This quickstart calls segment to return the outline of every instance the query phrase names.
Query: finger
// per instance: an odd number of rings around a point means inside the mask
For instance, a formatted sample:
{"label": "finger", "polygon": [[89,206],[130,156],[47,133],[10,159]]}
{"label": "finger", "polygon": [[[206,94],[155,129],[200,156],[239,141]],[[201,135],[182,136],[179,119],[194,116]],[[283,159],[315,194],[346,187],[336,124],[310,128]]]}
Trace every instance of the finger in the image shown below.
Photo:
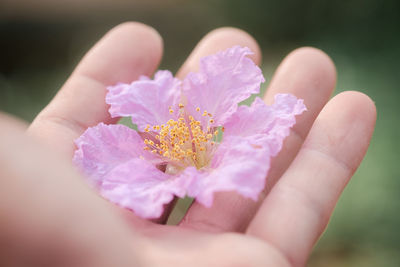
{"label": "finger", "polygon": [[321,51],[313,48],[300,48],[289,54],[279,67],[267,91],[265,98],[266,102],[270,104],[274,96],[278,93],[291,93],[304,100],[307,107],[308,111],[297,117],[296,125],[291,132],[290,136],[286,139],[282,150],[277,158],[273,159],[267,179],[267,187],[264,192],[260,194],[258,203],[247,199],[233,192],[221,193],[216,194],[213,206],[209,210],[198,204],[194,204],[191,210],[197,210],[197,216],[192,215],[193,225],[198,229],[210,231],[237,231],[241,232],[245,230],[262,202],[266,194],[278,178],[279,178],[295,156],[317,115],[328,100],[335,86],[335,68],[330,58]]}
{"label": "finger", "polygon": [[136,266],[137,262],[134,253],[137,244],[133,241],[133,234],[123,221],[119,219],[114,209],[89,189],[67,161],[60,160],[53,153],[24,136],[20,125],[0,114],[0,254],[0,266]]}
{"label": "finger", "polygon": [[[234,28],[221,28],[211,32],[202,39],[193,51],[178,73],[179,78],[184,78],[186,74],[192,71],[197,71],[199,66],[199,62],[202,57],[206,56],[231,47],[237,45],[248,47],[254,52],[251,58],[256,64],[259,64],[261,60],[261,53],[257,43],[252,37],[245,32]],[[225,213],[220,213],[219,209],[213,209],[215,208],[208,209],[197,203],[193,203],[183,220],[180,222],[180,226],[202,230],[215,227],[219,227],[219,225],[211,222],[215,220],[223,222]],[[223,194],[219,197],[217,196],[214,205],[223,200]],[[234,208],[231,205],[230,208]]]}
{"label": "finger", "polygon": [[325,228],[334,207],[343,189],[359,165],[368,147],[375,123],[376,113],[373,102],[366,96],[357,92],[345,92],[332,99],[323,110],[316,120],[306,140],[293,163],[273,188],[248,228],[248,234],[256,236],[265,240],[280,249],[287,257],[294,266],[303,266],[313,246]]}
{"label": "finger", "polygon": [[122,24],[114,28],[99,41],[86,55],[79,64],[76,69],[53,100],[36,118],[29,129],[30,134],[36,136],[57,148],[70,158],[74,149],[73,141],[87,128],[101,122],[114,123],[117,119],[111,119],[105,101],[106,87],[121,82],[130,82],[136,79],[141,75],[150,75],[156,68],[161,58],[162,52],[162,39],[155,30],[143,24],[130,22]]}
{"label": "finger", "polygon": [[268,192],[281,176],[290,164],[296,155],[309,131],[314,121],[324,106],[328,101],[334,89],[336,81],[336,72],[335,67],[331,59],[321,50],[309,47],[305,47],[296,50],[289,54],[278,69],[265,95],[264,100],[269,104],[273,103],[274,95],[281,93],[291,93],[304,101],[308,111],[296,117],[296,123],[292,129],[290,134],[286,139],[282,150],[277,157],[272,160],[271,167],[267,181],[267,190]]}

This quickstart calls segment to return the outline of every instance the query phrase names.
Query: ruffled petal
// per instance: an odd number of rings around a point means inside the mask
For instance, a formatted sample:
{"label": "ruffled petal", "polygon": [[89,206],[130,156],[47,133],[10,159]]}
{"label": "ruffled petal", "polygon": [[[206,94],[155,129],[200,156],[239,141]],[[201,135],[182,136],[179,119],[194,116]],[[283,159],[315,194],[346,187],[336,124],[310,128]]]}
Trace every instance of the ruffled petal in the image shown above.
{"label": "ruffled petal", "polygon": [[[124,117],[131,116],[133,123],[138,125],[138,129],[143,131],[146,125],[158,125],[166,123],[171,118],[177,118],[179,108],[178,106],[181,94],[181,82],[172,76],[171,72],[167,71],[158,71],[155,75],[154,79],[152,80],[142,75],[139,80],[135,81],[130,84],[118,84],[107,88],[108,92],[106,96],[106,103],[110,105],[109,111],[112,117]],[[172,115],[169,111],[170,107],[175,111]]]}
{"label": "ruffled petal", "polygon": [[188,172],[193,171],[191,168],[186,172],[178,176],[171,176],[159,170],[153,165],[147,161],[139,158],[135,158],[115,168],[105,176],[100,191],[101,195],[112,202],[129,209],[133,210],[135,214],[143,218],[157,218],[161,216],[164,209],[164,205],[172,201],[175,196],[181,197],[185,196],[187,184],[191,182],[191,178]]}
{"label": "ruffled petal", "polygon": [[211,207],[213,200],[213,193],[223,191],[234,191],[246,197],[256,200],[259,194],[263,189],[270,164],[270,154],[269,147],[265,142],[264,135],[257,135],[244,138],[235,136],[228,138],[219,146],[212,159],[209,169],[198,175],[193,177],[193,181],[188,188],[188,195],[196,198],[196,200],[207,207]]}
{"label": "ruffled petal", "polygon": [[74,162],[90,180],[90,182],[96,186],[100,185],[103,177],[109,172],[117,166],[127,161],[141,156],[149,160],[157,161],[153,154],[147,152],[143,149],[145,145],[142,139],[137,132],[123,125],[106,125],[101,123],[96,126],[89,128],[75,141],[77,147],[73,159]]}
{"label": "ruffled petal", "polygon": [[274,156],[281,150],[283,141],[290,133],[290,128],[295,124],[296,120],[295,116],[300,114],[306,110],[305,106],[302,99],[298,99],[294,96],[289,94],[276,94],[274,104],[270,106],[266,105],[262,99],[256,98],[251,106],[240,106],[236,112],[229,118],[224,126],[225,128],[224,137],[233,136],[247,136],[255,134],[266,134],[269,141],[270,149],[273,156]]}
{"label": "ruffled petal", "polygon": [[[200,71],[197,73],[189,73],[184,82],[184,94],[187,100],[187,105],[186,110],[204,125],[208,124],[205,118],[201,116],[204,111],[212,114],[216,125],[223,125],[229,116],[236,111],[238,103],[246,99],[252,94],[259,93],[260,85],[264,80],[261,70],[254,63],[248,56],[252,54],[249,48],[236,46],[213,55],[202,58],[200,64]],[[196,107],[200,108],[201,112],[196,112]]]}

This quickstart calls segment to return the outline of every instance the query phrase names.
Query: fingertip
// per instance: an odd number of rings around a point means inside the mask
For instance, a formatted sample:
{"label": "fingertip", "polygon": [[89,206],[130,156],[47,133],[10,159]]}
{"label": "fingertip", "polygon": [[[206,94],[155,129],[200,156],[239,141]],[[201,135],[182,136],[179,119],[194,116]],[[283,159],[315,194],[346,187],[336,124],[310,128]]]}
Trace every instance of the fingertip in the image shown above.
{"label": "fingertip", "polygon": [[375,104],[373,100],[367,95],[361,92],[357,91],[346,91],[340,93],[334,97],[332,99],[324,110],[325,115],[324,116],[331,119],[338,118],[336,119],[346,120],[353,124],[358,123],[364,127],[365,127],[365,135],[371,136],[375,125],[377,113]]}
{"label": "fingertip", "polygon": [[355,116],[358,116],[363,119],[367,119],[371,122],[375,123],[377,114],[376,106],[374,101],[367,95],[361,92],[357,91],[346,91],[340,93],[333,98],[340,102],[342,107],[344,108],[348,107]]}
{"label": "fingertip", "polygon": [[[289,93],[303,99],[307,107],[311,112],[307,113],[314,119],[307,118],[307,121],[312,122],[329,99],[335,87],[336,81],[336,68],[331,58],[325,53],[319,49],[311,47],[303,47],[295,50],[286,56],[278,68],[269,86],[264,98],[267,103],[272,103],[276,93]],[[302,116],[305,118],[308,116]]]}
{"label": "fingertip", "polygon": [[244,47],[248,47],[254,54],[250,55],[249,58],[252,59],[258,66],[261,62],[261,50],[258,44],[254,38],[249,34],[241,29],[229,27],[223,27],[214,30],[205,35],[202,39],[197,45],[191,53],[186,61],[178,72],[177,76],[181,78],[185,76],[190,72],[198,71],[199,66],[199,62],[202,57],[209,55],[214,54],[218,52],[237,45]]}
{"label": "fingertip", "polygon": [[77,73],[90,77],[107,85],[114,84],[118,82],[130,82],[136,79],[141,75],[151,75],[158,66],[161,60],[163,52],[163,41],[159,33],[153,28],[147,25],[137,22],[125,22],[113,28],[88,52],[75,71]]}
{"label": "fingertip", "polygon": [[123,33],[127,33],[132,32],[137,33],[141,31],[145,34],[153,35],[153,37],[157,39],[162,43],[162,38],[161,36],[156,29],[149,25],[140,22],[132,21],[129,21],[118,24],[118,25],[113,27],[109,32],[109,34],[121,32]]}
{"label": "fingertip", "polygon": [[315,73],[313,74],[325,83],[330,85],[333,89],[336,83],[336,69],[335,65],[333,61],[325,52],[320,49],[312,47],[301,47],[293,51],[286,57],[285,61],[300,62],[307,63],[309,69]]}
{"label": "fingertip", "polygon": [[325,151],[337,158],[342,162],[346,163],[347,168],[352,172],[356,170],[363,158],[369,146],[374,129],[376,120],[376,110],[375,105],[371,98],[361,92],[353,91],[345,91],[333,97],[322,111],[313,125],[314,131],[310,133],[308,139],[304,146],[309,147],[316,147],[321,151]]}
{"label": "fingertip", "polygon": [[109,31],[105,36],[105,38],[110,38],[108,37],[116,38],[118,37],[123,38],[124,36],[128,37],[133,40],[137,41],[138,40],[143,40],[147,41],[149,46],[149,50],[154,52],[148,56],[154,57],[156,59],[153,61],[160,61],[162,56],[163,48],[163,40],[161,36],[158,31],[154,28],[150,26],[140,22],[128,21],[129,22],[124,22],[116,26]]}
{"label": "fingertip", "polygon": [[367,150],[371,140],[374,130],[376,122],[377,114],[376,107],[374,101],[367,95],[361,92],[355,91],[346,91],[337,95],[332,99],[337,103],[336,110],[337,112],[339,109],[346,118],[342,120],[350,120],[350,122],[357,130],[359,139],[356,141],[360,143],[360,148],[365,152],[360,153],[361,157],[359,160],[361,162],[362,158]]}
{"label": "fingertip", "polygon": [[[222,43],[226,40],[229,40],[232,44],[232,46],[236,44],[244,47],[248,47],[254,54],[249,57],[253,60],[255,64],[260,65],[262,57],[262,55],[260,47],[256,40],[250,34],[243,30],[238,28],[232,27],[222,27],[214,30],[208,33],[203,39],[204,42],[209,42]],[[213,53],[218,52],[217,50]]]}

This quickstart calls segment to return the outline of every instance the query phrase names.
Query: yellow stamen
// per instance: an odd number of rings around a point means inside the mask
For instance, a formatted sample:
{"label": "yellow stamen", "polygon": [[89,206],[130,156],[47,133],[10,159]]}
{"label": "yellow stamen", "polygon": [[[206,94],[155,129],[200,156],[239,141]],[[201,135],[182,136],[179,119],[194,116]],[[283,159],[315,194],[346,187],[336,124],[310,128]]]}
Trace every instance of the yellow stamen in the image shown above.
{"label": "yellow stamen", "polygon": [[[147,125],[144,131],[148,132],[150,128],[157,131],[157,133],[152,132],[153,138],[151,139],[144,139],[145,148],[144,149],[167,159],[167,161],[173,164],[176,164],[175,168],[183,168],[186,166],[194,166],[197,168],[201,168],[205,166],[209,163],[209,158],[211,146],[215,146],[214,137],[219,132],[215,130],[211,130],[211,126],[203,129],[200,121],[196,120],[193,116],[189,115],[187,118],[182,112],[177,120],[171,119],[164,124],[151,126]],[[211,119],[212,115],[205,110],[201,115],[210,117],[209,123],[214,123],[214,119]],[[174,112],[170,106],[169,111],[171,114]],[[179,108],[183,108],[184,104],[179,104]],[[200,112],[200,108],[198,106],[195,111]]]}

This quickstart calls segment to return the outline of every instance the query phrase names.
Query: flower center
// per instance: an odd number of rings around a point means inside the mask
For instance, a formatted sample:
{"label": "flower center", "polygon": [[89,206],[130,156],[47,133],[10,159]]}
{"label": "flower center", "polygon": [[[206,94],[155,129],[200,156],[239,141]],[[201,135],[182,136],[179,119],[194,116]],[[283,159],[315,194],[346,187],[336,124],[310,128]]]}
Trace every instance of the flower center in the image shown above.
{"label": "flower center", "polygon": [[[209,163],[212,153],[216,144],[217,137],[219,133],[217,127],[207,126],[207,129],[203,129],[200,121],[194,119],[192,115],[185,116],[184,112],[180,112],[180,116],[177,120],[171,119],[164,124],[151,126],[149,125],[145,128],[145,132],[150,133],[154,138],[153,140],[149,139],[143,139],[146,145],[144,149],[150,151],[155,154],[157,154],[166,159],[169,163],[173,163],[177,168],[182,169],[188,166],[194,166],[199,169],[205,166]],[[209,125],[213,125],[214,121],[211,114],[204,111],[202,114],[203,117],[209,117]],[[183,105],[179,104],[180,110],[183,110]],[[174,110],[170,109],[170,113],[172,114]],[[200,112],[199,107],[195,111]]]}

